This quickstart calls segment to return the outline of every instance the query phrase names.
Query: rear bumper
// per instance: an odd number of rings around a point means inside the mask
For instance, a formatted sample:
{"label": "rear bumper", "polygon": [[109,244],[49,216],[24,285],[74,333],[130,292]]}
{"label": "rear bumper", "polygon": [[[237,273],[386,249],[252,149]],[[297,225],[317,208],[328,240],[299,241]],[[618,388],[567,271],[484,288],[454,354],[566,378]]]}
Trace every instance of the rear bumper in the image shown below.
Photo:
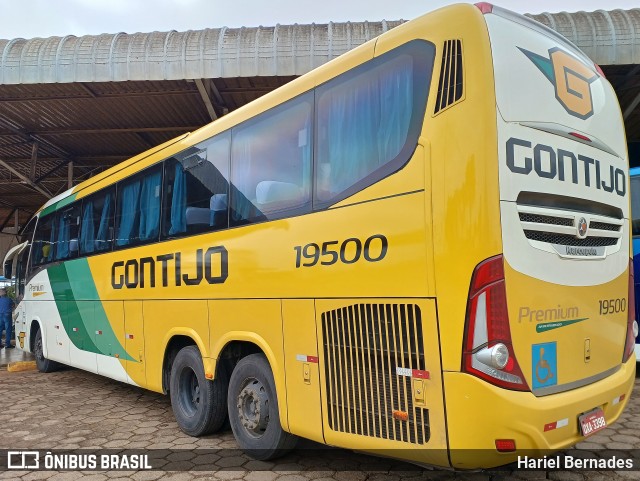
{"label": "rear bumper", "polygon": [[[636,363],[632,356],[618,371],[605,379],[583,387],[562,393],[537,398],[531,392],[519,392],[501,389],[468,374],[457,372],[444,372],[450,456],[453,467],[463,469],[495,467],[516,461],[519,455],[544,455],[573,445],[585,439],[579,432],[578,416],[597,407],[603,408],[608,426],[615,422],[626,406],[634,384]],[[515,439],[518,453],[498,453],[495,448],[495,439]],[[558,422],[561,427],[545,431],[545,425]],[[614,401],[624,394],[624,399],[618,402]]]}

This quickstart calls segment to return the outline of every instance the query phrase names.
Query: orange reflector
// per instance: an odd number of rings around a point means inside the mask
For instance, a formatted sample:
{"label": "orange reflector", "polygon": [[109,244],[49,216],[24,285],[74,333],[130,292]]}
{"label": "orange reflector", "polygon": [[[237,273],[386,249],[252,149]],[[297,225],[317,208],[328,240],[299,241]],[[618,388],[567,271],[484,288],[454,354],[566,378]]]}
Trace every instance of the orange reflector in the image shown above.
{"label": "orange reflector", "polygon": [[498,452],[513,452],[517,449],[516,448],[515,440],[511,439],[496,439],[495,442],[496,448]]}
{"label": "orange reflector", "polygon": [[119,354],[115,354],[115,357],[118,358],[119,358]]}
{"label": "orange reflector", "polygon": [[403,411],[395,410],[393,412],[393,418],[403,421],[407,421],[408,419],[408,413]]}
{"label": "orange reflector", "polygon": [[214,378],[213,374],[209,373],[206,373],[205,376],[207,379],[212,379]]}

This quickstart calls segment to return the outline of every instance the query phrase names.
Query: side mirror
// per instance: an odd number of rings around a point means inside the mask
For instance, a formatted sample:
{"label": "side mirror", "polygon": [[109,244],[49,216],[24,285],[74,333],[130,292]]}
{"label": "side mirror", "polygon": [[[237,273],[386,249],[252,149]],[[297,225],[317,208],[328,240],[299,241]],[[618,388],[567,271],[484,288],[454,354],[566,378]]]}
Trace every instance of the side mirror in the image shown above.
{"label": "side mirror", "polygon": [[3,274],[6,279],[11,279],[12,277],[12,271],[13,261],[11,260],[4,263],[4,270]]}

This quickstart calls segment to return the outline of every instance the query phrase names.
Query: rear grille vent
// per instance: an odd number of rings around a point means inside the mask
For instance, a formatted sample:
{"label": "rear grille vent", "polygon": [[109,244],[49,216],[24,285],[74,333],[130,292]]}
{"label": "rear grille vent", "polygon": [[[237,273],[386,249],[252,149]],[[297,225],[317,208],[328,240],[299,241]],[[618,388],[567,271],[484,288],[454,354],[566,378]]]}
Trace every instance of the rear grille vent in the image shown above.
{"label": "rear grille vent", "polygon": [[526,222],[538,223],[556,225],[573,226],[573,219],[541,215],[525,213],[520,213],[519,217],[521,221]]}
{"label": "rear grille vent", "polygon": [[[535,248],[563,256],[585,256],[602,258],[613,253],[620,247],[624,222],[621,210],[610,205],[594,202],[588,199],[582,199],[565,196],[527,192],[521,192],[518,196],[516,207],[521,227],[525,236]],[[594,248],[588,252],[566,248]]]}
{"label": "rear grille vent", "polygon": [[524,230],[525,236],[529,239],[554,244],[581,247],[596,247],[611,246],[617,244],[619,238],[609,237],[589,237],[582,239],[572,235],[538,231]]}
{"label": "rear grille vent", "polygon": [[462,46],[460,40],[448,40],[444,42],[443,50],[442,63],[435,109],[434,114],[435,114],[461,100],[463,95],[463,69]]}
{"label": "rear grille vent", "polygon": [[[399,374],[397,368],[404,368],[399,372],[425,371],[424,349],[422,337],[421,312],[416,304],[357,304],[323,313],[321,317],[323,332],[328,419],[330,428],[335,431],[416,444],[424,444],[430,439],[428,410],[413,405],[411,377]],[[405,422],[393,417],[394,410],[408,413],[408,418]]]}
{"label": "rear grille vent", "polygon": [[621,225],[599,222],[592,221],[589,225],[590,230],[591,229],[597,229],[609,231],[620,231],[621,227]]}

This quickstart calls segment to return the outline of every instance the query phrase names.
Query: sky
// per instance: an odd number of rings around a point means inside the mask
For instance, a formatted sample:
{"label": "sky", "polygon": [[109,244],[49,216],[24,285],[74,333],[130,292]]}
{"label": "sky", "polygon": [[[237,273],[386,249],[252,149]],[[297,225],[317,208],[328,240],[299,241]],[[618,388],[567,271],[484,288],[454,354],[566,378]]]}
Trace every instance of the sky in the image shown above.
{"label": "sky", "polygon": [[[448,0],[209,0],[0,0],[0,38],[7,39],[74,35],[78,36],[122,32],[126,33],[213,28],[225,26],[231,27],[302,23],[318,23],[350,21],[411,19],[442,6],[456,2]],[[571,12],[621,8],[628,9],[640,6],[639,0],[497,0],[495,4],[522,13],[531,13],[567,11]]]}

